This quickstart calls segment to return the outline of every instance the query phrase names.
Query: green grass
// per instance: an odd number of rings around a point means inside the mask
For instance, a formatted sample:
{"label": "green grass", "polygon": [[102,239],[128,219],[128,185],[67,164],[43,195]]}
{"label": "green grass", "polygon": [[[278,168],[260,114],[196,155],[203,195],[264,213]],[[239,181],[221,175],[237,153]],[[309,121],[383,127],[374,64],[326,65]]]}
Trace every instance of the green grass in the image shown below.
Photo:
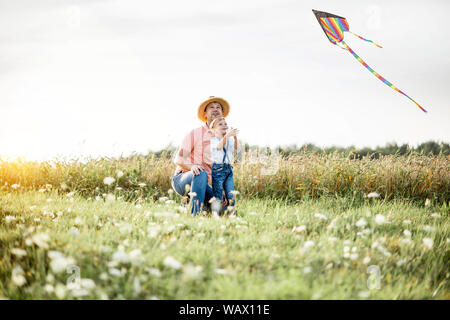
{"label": "green grass", "polygon": [[[63,298],[102,299],[394,299],[449,299],[449,244],[450,239],[449,209],[447,205],[426,207],[400,200],[367,199],[364,203],[354,204],[348,198],[302,200],[296,204],[268,199],[238,199],[237,216],[214,218],[209,215],[193,217],[183,211],[180,198],[174,198],[175,203],[144,201],[138,205],[120,200],[88,199],[77,195],[69,196],[52,191],[19,191],[0,191],[0,296],[10,299],[52,299]],[[368,288],[367,281],[371,275],[367,272],[370,265],[378,266],[380,271],[380,289]],[[82,280],[80,286],[67,284],[68,278],[75,275],[67,272],[65,264],[78,266]],[[183,264],[178,270],[163,262],[170,256]],[[383,224],[376,224],[376,215],[383,215],[387,222]],[[410,244],[405,243],[404,229],[411,231]],[[305,226],[305,231],[294,232],[293,227]],[[426,247],[424,239],[434,241],[431,248]],[[355,226],[362,218],[367,222],[365,226]],[[327,219],[318,218],[315,213],[322,213]]]}

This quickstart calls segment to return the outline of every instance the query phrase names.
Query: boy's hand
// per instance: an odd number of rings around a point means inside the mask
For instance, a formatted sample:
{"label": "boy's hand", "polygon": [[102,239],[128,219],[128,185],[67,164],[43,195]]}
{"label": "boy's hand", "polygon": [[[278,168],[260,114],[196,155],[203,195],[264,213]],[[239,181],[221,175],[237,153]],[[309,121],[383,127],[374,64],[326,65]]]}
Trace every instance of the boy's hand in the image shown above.
{"label": "boy's hand", "polygon": [[238,129],[234,128],[231,128],[229,132],[227,134],[228,137],[237,136],[238,132],[239,133]]}

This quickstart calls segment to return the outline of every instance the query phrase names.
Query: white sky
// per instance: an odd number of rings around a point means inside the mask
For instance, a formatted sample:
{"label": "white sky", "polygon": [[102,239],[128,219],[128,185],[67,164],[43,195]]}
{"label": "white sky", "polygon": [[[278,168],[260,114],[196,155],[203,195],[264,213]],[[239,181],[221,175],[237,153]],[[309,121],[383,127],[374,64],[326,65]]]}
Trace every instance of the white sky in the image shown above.
{"label": "white sky", "polygon": [[[253,144],[276,146],[311,142],[321,146],[341,146],[374,147],[390,142],[417,144],[429,140],[450,142],[449,118],[450,49],[447,29],[450,1],[362,1],[216,0],[124,1],[0,0],[0,157],[24,156],[29,159],[44,159],[59,156],[114,156],[163,148],[171,142],[176,145],[189,130],[202,124],[196,118],[196,107],[209,95],[222,96],[232,104],[228,124],[240,129],[240,139]],[[422,105],[429,113],[425,114],[412,102],[377,79],[348,53],[330,44],[310,9],[322,10],[346,17],[352,31],[382,45],[380,49],[347,33],[344,38],[351,48],[375,70]]]}

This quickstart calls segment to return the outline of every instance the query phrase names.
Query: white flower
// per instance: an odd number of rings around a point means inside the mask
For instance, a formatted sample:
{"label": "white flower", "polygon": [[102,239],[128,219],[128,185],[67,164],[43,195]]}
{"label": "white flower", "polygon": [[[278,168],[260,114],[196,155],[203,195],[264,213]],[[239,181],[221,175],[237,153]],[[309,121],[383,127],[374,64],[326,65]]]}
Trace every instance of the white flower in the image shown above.
{"label": "white flower", "polygon": [[429,207],[431,204],[431,200],[427,198],[425,202],[425,207]]}
{"label": "white flower", "polygon": [[368,256],[366,256],[363,260],[363,264],[368,264],[370,262],[371,258]]}
{"label": "white flower", "polygon": [[65,297],[66,293],[66,287],[63,285],[59,283],[56,286],[54,291],[57,298],[59,299],[63,299]]}
{"label": "white flower", "polygon": [[162,196],[164,197],[160,197],[159,200],[160,202],[164,202],[168,200],[168,197]]}
{"label": "white flower", "polygon": [[26,280],[24,276],[24,272],[22,268],[19,266],[17,266],[13,268],[11,276],[11,279],[14,284],[15,285],[19,287],[25,284],[26,282]]}
{"label": "white flower", "polygon": [[367,221],[363,218],[362,218],[358,220],[355,225],[358,227],[365,227],[367,225]]}
{"label": "white flower", "polygon": [[252,215],[257,215],[257,213],[255,212],[250,212],[247,214]]}
{"label": "white flower", "polygon": [[148,271],[150,275],[160,278],[158,277],[161,277],[162,274],[160,270],[156,268],[149,268]]}
{"label": "white flower", "polygon": [[134,292],[136,294],[142,293],[140,292],[142,291],[140,281],[138,277],[135,277],[133,282],[133,286]]}
{"label": "white flower", "polygon": [[215,273],[221,275],[225,275],[230,273],[225,269],[221,269],[219,268],[215,270]]}
{"label": "white flower", "polygon": [[190,280],[196,279],[199,278],[203,269],[202,266],[199,265],[195,266],[192,264],[187,264],[187,265],[183,267],[184,277],[185,279]]}
{"label": "white flower", "polygon": [[350,260],[355,260],[359,257],[358,253],[352,253],[350,256]]}
{"label": "white flower", "polygon": [[381,195],[376,192],[372,192],[368,194],[367,197],[370,198],[379,198],[380,196]]}
{"label": "white flower", "polygon": [[50,267],[54,273],[59,273],[66,270],[69,267],[75,264],[75,260],[74,259],[70,257],[67,258],[63,256],[51,260],[50,265]]}
{"label": "white flower", "polygon": [[330,237],[329,236],[328,241],[333,242],[335,242],[339,239],[336,237]]}
{"label": "white flower", "polygon": [[20,248],[13,248],[12,250],[11,248],[11,253],[18,257],[22,257],[27,255],[27,252],[24,250]]}
{"label": "white flower", "polygon": [[16,189],[20,187],[20,184],[14,184],[10,186],[14,189]]}
{"label": "white flower", "polygon": [[311,273],[312,272],[312,268],[310,266],[306,266],[305,268],[304,266],[303,273],[306,274]]}
{"label": "white flower", "polygon": [[297,227],[295,226],[293,227],[291,232],[301,233],[302,232],[306,232],[306,226],[304,225],[300,225],[302,226],[297,226]]}
{"label": "white flower", "polygon": [[304,243],[304,248],[307,249],[313,247],[315,244],[315,242],[311,240],[309,240]]}
{"label": "white flower", "polygon": [[426,247],[429,249],[431,249],[432,248],[434,243],[433,240],[434,239],[428,238],[423,238],[423,243],[425,246]]}
{"label": "white flower", "polygon": [[69,234],[76,237],[80,236],[80,232],[76,227],[72,227],[68,230],[68,234]]}
{"label": "white flower", "polygon": [[119,170],[117,170],[116,173],[117,177],[120,178],[124,175],[123,171]]}
{"label": "white flower", "polygon": [[180,269],[182,267],[182,263],[171,256],[166,256],[163,262],[163,264],[166,266],[178,270],[176,269]]}
{"label": "white flower", "polygon": [[350,251],[350,247],[348,246],[344,246],[343,250],[344,252],[345,253],[351,252]]}
{"label": "white flower", "polygon": [[80,283],[81,287],[82,287],[89,290],[94,289],[96,286],[95,282],[91,279],[86,278],[82,278],[81,280],[80,278]]}
{"label": "white flower", "polygon": [[138,265],[142,263],[143,259],[142,257],[142,253],[140,249],[135,249],[128,253],[130,262],[134,265]]}
{"label": "white flower", "polygon": [[403,234],[407,237],[411,237],[411,232],[409,230],[405,229],[403,232]]}
{"label": "white flower", "polygon": [[435,218],[439,218],[442,216],[438,213],[433,213],[432,212],[431,217]]}
{"label": "white flower", "polygon": [[427,232],[434,232],[435,230],[435,228],[431,226],[427,225],[423,227],[423,230]]}
{"label": "white flower", "polygon": [[384,215],[378,214],[375,217],[375,222],[379,225],[385,224],[386,223],[386,219]]}
{"label": "white flower", "polygon": [[146,185],[146,183],[139,183],[138,186],[141,187],[145,187]]}
{"label": "white flower", "polygon": [[114,183],[115,182],[115,178],[111,177],[105,177],[103,181],[105,185],[110,185]]}
{"label": "white flower", "polygon": [[327,220],[328,218],[323,214],[319,213],[315,213],[314,216],[319,219],[323,220]]}
{"label": "white flower", "polygon": [[6,223],[9,223],[13,221],[16,221],[16,217],[8,215],[7,217],[6,215],[4,219]]}
{"label": "white flower", "polygon": [[31,243],[33,243],[37,246],[43,249],[48,249],[48,242],[50,239],[48,235],[44,233],[40,233],[33,235],[31,238]]}
{"label": "white flower", "polygon": [[409,245],[413,243],[413,241],[409,238],[405,238],[404,240],[403,238],[400,242],[400,245]]}
{"label": "white flower", "polygon": [[124,249],[120,248],[119,249],[119,250],[114,253],[112,258],[114,262],[127,263],[131,260],[130,259],[127,253],[122,250]]}
{"label": "white flower", "polygon": [[117,277],[122,277],[122,275],[121,271],[115,268],[110,268],[109,271],[110,274]]}
{"label": "white flower", "polygon": [[359,292],[358,296],[363,299],[366,299],[370,296],[370,292],[368,291],[363,291]]}

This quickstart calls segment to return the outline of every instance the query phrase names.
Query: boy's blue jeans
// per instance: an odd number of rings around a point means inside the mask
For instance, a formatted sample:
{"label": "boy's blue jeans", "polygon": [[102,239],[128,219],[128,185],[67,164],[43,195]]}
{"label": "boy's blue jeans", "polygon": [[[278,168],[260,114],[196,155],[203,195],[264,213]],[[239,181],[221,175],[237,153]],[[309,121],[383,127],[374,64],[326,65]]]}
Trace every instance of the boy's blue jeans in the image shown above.
{"label": "boy's blue jeans", "polygon": [[212,192],[214,197],[219,200],[222,200],[223,190],[225,190],[225,194],[227,198],[227,204],[231,206],[235,206],[234,195],[232,192],[234,189],[233,175],[232,166],[229,164],[220,164],[214,163],[212,167]]}

